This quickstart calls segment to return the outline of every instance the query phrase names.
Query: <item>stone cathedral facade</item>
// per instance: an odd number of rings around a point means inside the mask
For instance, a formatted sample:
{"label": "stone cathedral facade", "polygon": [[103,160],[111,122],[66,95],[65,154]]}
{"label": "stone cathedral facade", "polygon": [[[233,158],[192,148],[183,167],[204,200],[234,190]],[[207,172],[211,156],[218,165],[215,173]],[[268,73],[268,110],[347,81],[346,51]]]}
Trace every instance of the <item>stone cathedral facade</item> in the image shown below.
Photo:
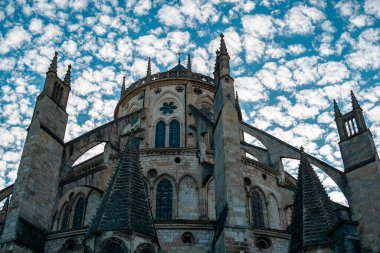
{"label": "stone cathedral facade", "polygon": [[[314,252],[363,252],[380,253],[380,163],[370,130],[366,126],[361,107],[352,92],[352,111],[342,114],[334,100],[335,119],[340,139],[339,144],[344,165],[343,172],[291,145],[243,121],[238,98],[235,94],[234,80],[230,73],[230,59],[222,34],[220,47],[217,51],[213,78],[192,71],[190,55],[185,68],[181,63],[166,72],[152,73],[149,59],[146,77],[126,87],[123,81],[120,99],[114,111],[114,120],[68,142],[63,142],[69,113],[66,109],[71,88],[71,69],[70,65],[63,80],[57,76],[57,53],[54,57],[46,75],[43,91],[38,96],[25,144],[15,183],[0,191],[0,200],[6,200],[0,214],[0,252],[31,253],[68,253],[167,253],[182,252],[186,253],[263,252],[279,253]],[[349,208],[331,201],[313,169],[312,164],[326,172],[338,185],[348,200]],[[298,180],[286,173],[281,158],[300,159]],[[75,161],[89,150],[100,143],[105,143],[104,152],[74,166]],[[244,133],[253,136],[263,144],[265,149],[245,142]]]}

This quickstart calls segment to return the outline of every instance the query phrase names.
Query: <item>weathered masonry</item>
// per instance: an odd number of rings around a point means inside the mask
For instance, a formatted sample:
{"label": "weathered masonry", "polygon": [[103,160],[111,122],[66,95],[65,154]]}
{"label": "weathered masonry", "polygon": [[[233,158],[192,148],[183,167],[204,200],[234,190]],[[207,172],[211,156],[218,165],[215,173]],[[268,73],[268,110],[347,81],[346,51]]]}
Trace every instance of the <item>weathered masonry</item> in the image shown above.
{"label": "weathered masonry", "polygon": [[[272,253],[321,252],[357,252],[380,253],[380,162],[370,130],[366,126],[362,109],[352,92],[352,111],[343,115],[334,100],[335,119],[340,137],[339,144],[345,169],[343,172],[291,145],[243,121],[238,98],[230,71],[230,59],[223,35],[220,36],[220,47],[217,51],[213,78],[192,71],[190,55],[185,66],[180,63],[168,71],[152,74],[150,58],[145,77],[126,87],[124,79],[119,102],[114,111],[114,120],[68,142],[63,142],[68,118],[67,106],[71,87],[71,69],[70,65],[63,80],[57,76],[58,55],[56,53],[47,72],[43,90],[38,97],[23,151],[16,183],[0,191],[0,201],[6,200],[0,215],[0,252],[15,253],[57,253],[62,252],[85,253],[211,253],[268,252]],[[311,165],[318,167],[334,180],[348,200],[349,208],[331,201]],[[298,180],[285,172],[282,158],[300,159]],[[78,164],[74,163],[87,151],[101,143],[105,143],[104,152]],[[247,143],[243,138],[247,134],[255,138],[265,146],[260,147]]]}

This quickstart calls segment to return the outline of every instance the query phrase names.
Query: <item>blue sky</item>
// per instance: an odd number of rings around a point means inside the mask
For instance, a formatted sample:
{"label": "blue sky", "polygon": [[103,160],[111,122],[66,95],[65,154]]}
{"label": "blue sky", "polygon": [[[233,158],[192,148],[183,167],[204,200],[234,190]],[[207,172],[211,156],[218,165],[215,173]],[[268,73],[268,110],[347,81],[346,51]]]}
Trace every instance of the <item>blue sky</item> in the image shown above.
{"label": "blue sky", "polygon": [[[297,1],[273,0],[251,1],[193,0],[181,1],[102,1],[74,0],[36,1],[32,4],[24,0],[12,1],[0,1],[0,94],[1,98],[0,133],[0,189],[14,181],[26,133],[32,114],[36,96],[41,92],[46,72],[55,50],[59,52],[58,74],[63,78],[68,64],[72,64],[72,89],[67,110],[70,115],[65,140],[70,140],[112,119],[113,111],[118,99],[123,75],[129,84],[145,75],[148,56],[152,58],[153,72],[165,71],[176,64],[178,51],[192,54],[193,71],[212,76],[216,49],[219,44],[219,34],[223,32],[231,58],[232,73],[241,102],[245,121],[282,139],[295,146],[303,145],[308,152],[342,170],[342,166],[331,100],[335,98],[344,113],[351,109],[349,91],[354,90],[365,113],[367,123],[373,133],[378,150],[380,146],[380,91],[379,80],[380,58],[380,0],[350,1],[331,1],[319,0]],[[332,181],[320,174],[333,200],[344,201]],[[294,174],[297,162],[285,160],[285,167]]]}

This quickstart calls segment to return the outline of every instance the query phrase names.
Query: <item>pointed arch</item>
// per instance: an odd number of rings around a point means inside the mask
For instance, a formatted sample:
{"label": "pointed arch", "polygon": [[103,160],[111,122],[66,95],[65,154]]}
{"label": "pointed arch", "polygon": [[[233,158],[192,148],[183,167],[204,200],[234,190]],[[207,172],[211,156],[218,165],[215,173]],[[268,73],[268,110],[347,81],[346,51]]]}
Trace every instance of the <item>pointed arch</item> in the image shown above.
{"label": "pointed arch", "polygon": [[179,184],[178,201],[178,214],[180,219],[186,219],[195,220],[199,218],[199,210],[198,206],[199,206],[198,188],[195,180],[190,175],[186,175],[180,180]]}
{"label": "pointed arch", "polygon": [[268,198],[268,205],[269,227],[275,229],[281,229],[281,222],[279,209],[278,202],[274,195],[272,194],[270,194]]}
{"label": "pointed arch", "polygon": [[85,200],[85,196],[81,194],[77,197],[77,199],[75,204],[73,220],[72,224],[72,228],[76,229],[80,229],[83,225],[85,210],[86,203]]}
{"label": "pointed arch", "polygon": [[163,179],[157,184],[156,195],[156,220],[168,220],[172,219],[173,209],[173,184],[167,179]]}
{"label": "pointed arch", "polygon": [[165,145],[166,125],[164,121],[161,120],[157,122],[155,129],[155,148],[164,148],[165,146]]}
{"label": "pointed arch", "polygon": [[70,213],[70,209],[67,203],[66,206],[65,204],[62,210],[62,215],[60,229],[63,230],[68,229],[69,227]]}
{"label": "pointed arch", "polygon": [[250,196],[251,217],[251,221],[253,226],[253,228],[262,229],[268,226],[266,225],[268,224],[266,219],[267,215],[265,204],[265,196],[261,189],[257,188],[259,187],[254,187],[251,191],[249,196]]}
{"label": "pointed arch", "polygon": [[173,119],[170,123],[169,128],[169,147],[175,148],[180,147],[180,124],[178,120],[177,119]]}

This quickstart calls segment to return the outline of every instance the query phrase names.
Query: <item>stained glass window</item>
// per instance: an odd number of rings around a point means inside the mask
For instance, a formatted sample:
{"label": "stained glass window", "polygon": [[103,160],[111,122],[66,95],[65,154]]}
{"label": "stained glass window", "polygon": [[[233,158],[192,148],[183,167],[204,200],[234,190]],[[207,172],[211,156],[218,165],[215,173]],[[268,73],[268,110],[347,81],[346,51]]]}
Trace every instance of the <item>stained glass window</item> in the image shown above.
{"label": "stained glass window", "polygon": [[265,227],[264,218],[263,205],[263,201],[261,195],[258,191],[253,191],[251,197],[252,211],[253,227],[256,228],[263,228]]}
{"label": "stained glass window", "polygon": [[70,211],[69,213],[69,208],[67,207],[65,207],[62,219],[61,227],[62,231],[63,229],[67,229],[68,227],[69,217]]}
{"label": "stained glass window", "polygon": [[172,114],[177,107],[174,103],[175,102],[164,102],[162,107],[160,107],[160,112],[161,110],[164,115],[168,114]]}
{"label": "stained glass window", "polygon": [[179,147],[180,145],[180,123],[176,120],[172,120],[170,123],[170,130],[169,135],[170,133],[169,143],[169,147]]}
{"label": "stained glass window", "polygon": [[164,122],[163,121],[159,121],[156,126],[155,141],[155,146],[156,148],[160,148],[165,147],[165,127],[166,127]]}
{"label": "stained glass window", "polygon": [[84,212],[85,202],[83,197],[80,197],[77,201],[74,212],[73,224],[73,228],[76,229],[78,229],[82,227],[82,223],[83,217]]}
{"label": "stained glass window", "polygon": [[157,186],[156,199],[156,219],[159,220],[164,220],[171,219],[172,217],[172,205],[173,191],[173,187],[170,181],[166,179],[162,179]]}

